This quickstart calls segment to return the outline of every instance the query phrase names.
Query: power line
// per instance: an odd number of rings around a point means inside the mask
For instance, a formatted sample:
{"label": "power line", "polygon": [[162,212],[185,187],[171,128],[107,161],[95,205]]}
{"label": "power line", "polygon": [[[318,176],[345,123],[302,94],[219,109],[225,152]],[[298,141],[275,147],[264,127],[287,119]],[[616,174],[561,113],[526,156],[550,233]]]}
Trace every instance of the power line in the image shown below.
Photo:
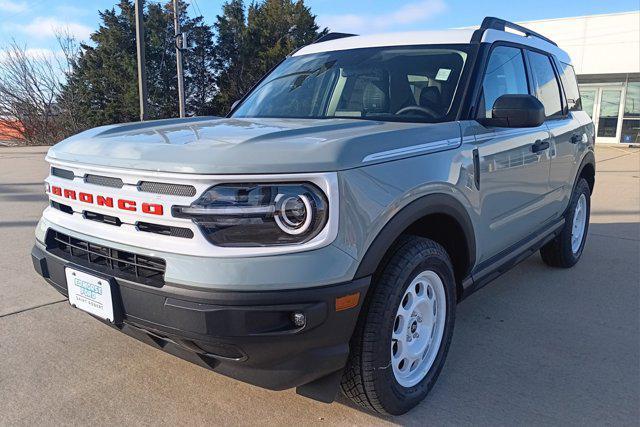
{"label": "power line", "polygon": [[197,8],[199,15],[199,16],[204,18],[204,17],[197,1],[198,0],[193,0],[193,4],[194,3],[196,8]]}

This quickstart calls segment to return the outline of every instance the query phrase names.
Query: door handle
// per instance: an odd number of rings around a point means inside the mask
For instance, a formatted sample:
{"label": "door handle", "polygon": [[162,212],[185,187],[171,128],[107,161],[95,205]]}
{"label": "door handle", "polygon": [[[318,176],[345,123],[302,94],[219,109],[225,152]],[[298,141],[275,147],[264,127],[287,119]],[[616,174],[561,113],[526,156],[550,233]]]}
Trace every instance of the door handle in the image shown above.
{"label": "door handle", "polygon": [[573,134],[570,139],[570,141],[572,144],[576,144],[582,141],[582,134]]}
{"label": "door handle", "polygon": [[550,145],[548,140],[536,140],[534,144],[532,145],[531,149],[533,153],[537,153],[545,150],[549,148]]}

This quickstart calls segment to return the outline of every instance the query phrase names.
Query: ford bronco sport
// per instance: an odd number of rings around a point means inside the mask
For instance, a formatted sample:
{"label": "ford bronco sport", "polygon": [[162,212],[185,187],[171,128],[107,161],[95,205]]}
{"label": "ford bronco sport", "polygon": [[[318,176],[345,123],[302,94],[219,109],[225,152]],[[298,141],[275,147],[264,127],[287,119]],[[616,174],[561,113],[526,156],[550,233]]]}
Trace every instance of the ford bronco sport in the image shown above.
{"label": "ford bronco sport", "polygon": [[83,132],[51,147],[46,158],[52,169],[45,186],[50,202],[38,225],[32,256],[35,269],[76,307],[141,341],[230,377],[277,391],[294,387],[303,395],[331,403],[338,389],[362,406],[386,414],[402,414],[418,404],[433,386],[444,364],[454,328],[456,304],[539,249],[546,264],[567,269],[578,261],[585,245],[595,173],[593,123],[583,110],[570,57],[548,38],[498,18],[486,18],[479,29],[362,36],[333,33],[291,54],[253,88],[225,117],[174,119],[108,126]]}

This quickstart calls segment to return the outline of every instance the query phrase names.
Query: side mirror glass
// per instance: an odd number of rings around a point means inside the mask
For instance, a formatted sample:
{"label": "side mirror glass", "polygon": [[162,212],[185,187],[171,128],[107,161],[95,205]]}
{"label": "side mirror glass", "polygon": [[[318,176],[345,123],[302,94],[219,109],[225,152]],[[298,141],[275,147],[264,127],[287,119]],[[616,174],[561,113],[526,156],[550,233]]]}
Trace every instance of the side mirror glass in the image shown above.
{"label": "side mirror glass", "polygon": [[495,102],[492,109],[492,118],[488,119],[481,119],[480,122],[485,125],[499,127],[520,128],[537,127],[543,124],[545,120],[545,113],[543,104],[535,97],[531,95],[513,94],[507,94],[499,97]]}

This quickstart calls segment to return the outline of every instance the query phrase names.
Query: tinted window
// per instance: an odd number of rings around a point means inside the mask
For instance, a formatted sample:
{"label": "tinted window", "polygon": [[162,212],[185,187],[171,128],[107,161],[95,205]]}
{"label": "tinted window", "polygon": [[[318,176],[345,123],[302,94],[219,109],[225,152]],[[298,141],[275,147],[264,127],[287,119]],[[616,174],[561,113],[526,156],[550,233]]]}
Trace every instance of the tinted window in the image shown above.
{"label": "tinted window", "polygon": [[389,121],[435,122],[446,120],[451,108],[465,64],[467,53],[462,48],[421,46],[409,47],[370,48],[328,52],[288,57],[252,91],[234,113],[233,117],[325,118],[352,118]]}
{"label": "tinted window", "polygon": [[545,108],[545,115],[549,117],[562,114],[562,108],[560,96],[560,89],[549,57],[545,55],[534,52],[529,52],[529,56],[531,64],[532,73],[536,84],[536,96],[541,101]]}
{"label": "tinted window", "polygon": [[567,100],[569,110],[574,111],[582,110],[582,105],[581,98],[574,69],[571,65],[563,63],[559,63],[562,71],[561,78]]}
{"label": "tinted window", "polygon": [[483,83],[483,92],[484,102],[481,102],[481,109],[484,108],[484,111],[480,111],[479,117],[485,117],[490,118],[493,105],[496,99],[502,95],[507,94],[529,94],[524,63],[521,50],[516,48],[502,46],[498,46],[492,52],[487,66]]}

